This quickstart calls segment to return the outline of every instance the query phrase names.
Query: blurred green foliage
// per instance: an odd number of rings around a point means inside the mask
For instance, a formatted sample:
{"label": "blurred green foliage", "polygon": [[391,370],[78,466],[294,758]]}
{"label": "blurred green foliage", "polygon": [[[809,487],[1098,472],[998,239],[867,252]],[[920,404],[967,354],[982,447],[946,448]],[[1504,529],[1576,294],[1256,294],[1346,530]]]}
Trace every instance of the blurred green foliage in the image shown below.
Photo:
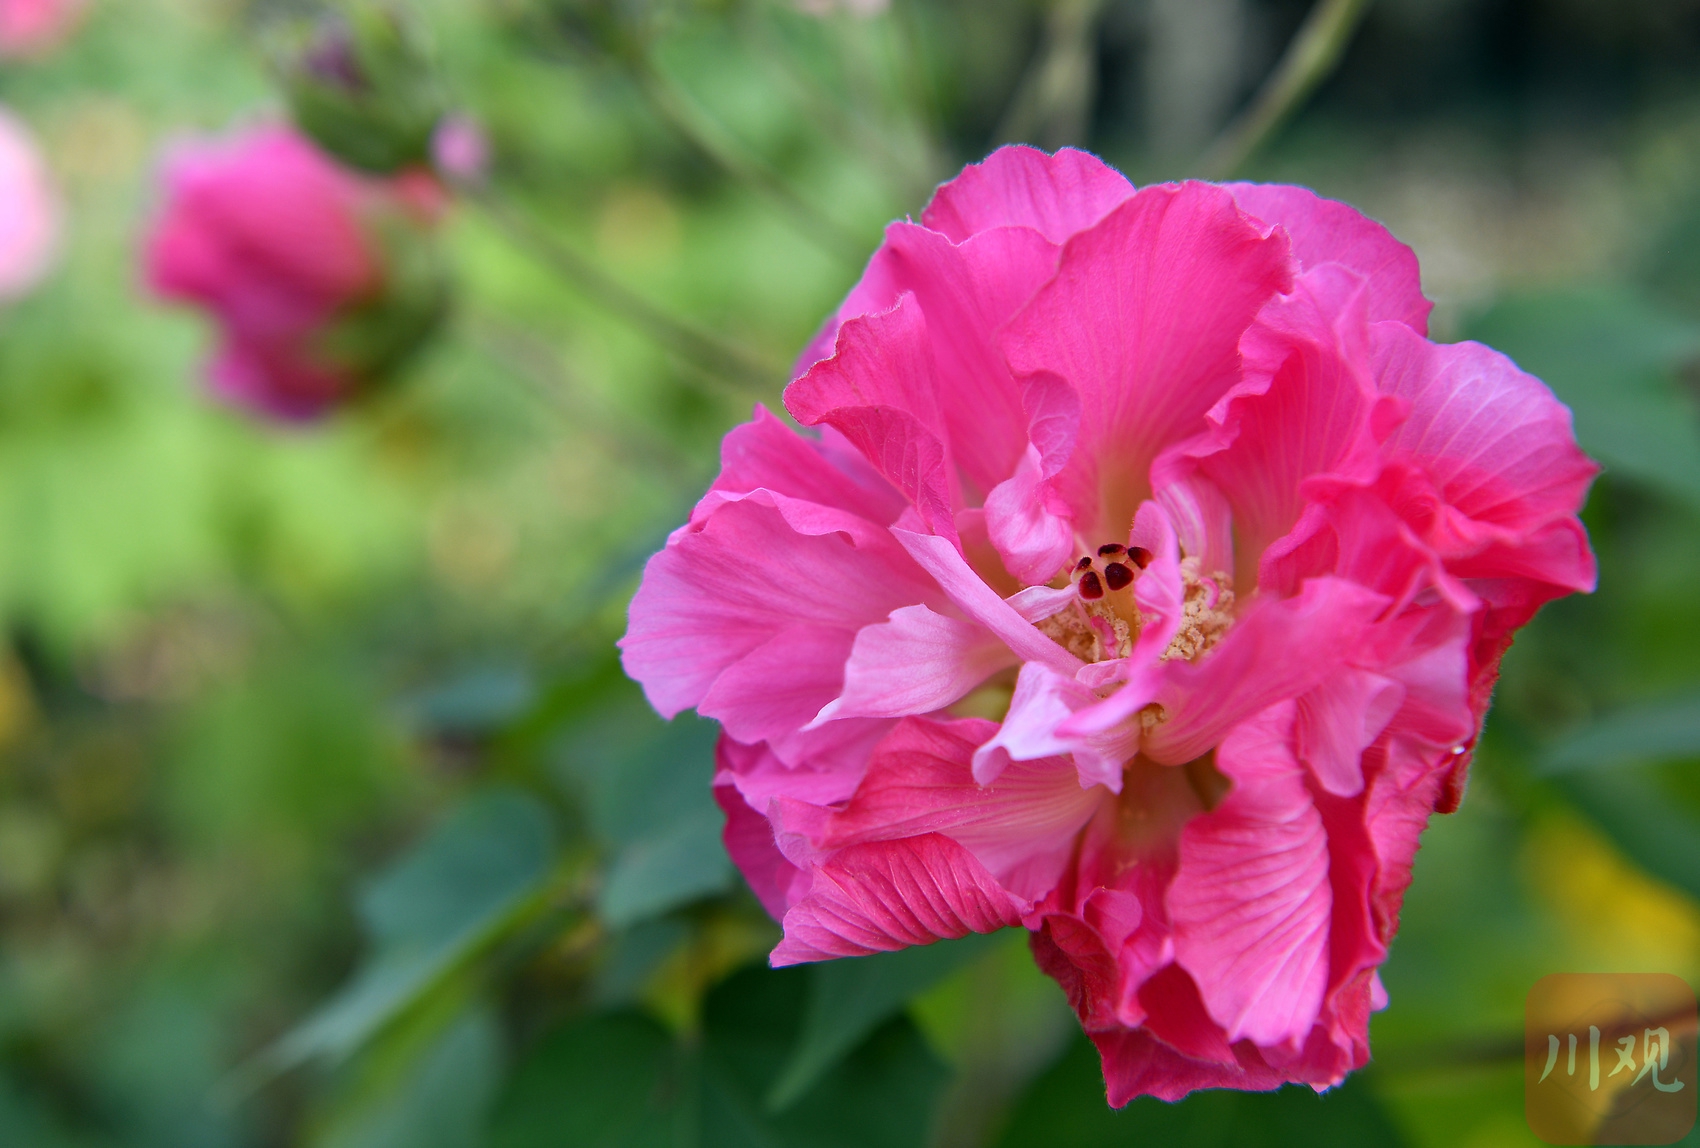
{"label": "blurred green foliage", "polygon": [[[1521,1145],[1521,1000],[1541,974],[1592,969],[1700,972],[1700,218],[1700,7],[1691,1],[1383,0],[1313,104],[1254,158],[1249,176],[1305,182],[1381,217],[1422,256],[1440,337],[1488,340],[1546,379],[1574,409],[1579,439],[1606,464],[1585,517],[1601,558],[1600,593],[1549,607],[1511,651],[1466,806],[1429,829],[1386,980],[1394,1005],[1375,1020],[1373,1065],[1329,1096],[1211,1094],[1108,1111],[1090,1046],[1014,935],[813,968],[765,971],[776,930],[735,877],[719,844],[708,724],[656,719],[610,655],[637,572],[713,474],[719,437],[758,401],[775,405],[786,364],[853,281],[886,220],[919,211],[932,184],[1009,137],[1093,146],[1141,181],[1184,175],[1266,72],[1308,7],[1297,0],[1109,0],[1070,20],[1039,0],[894,0],[885,14],[807,13],[783,0],[431,0],[354,8],[367,87],[305,90],[277,53],[283,29],[323,29],[335,10],[306,0],[99,0],[58,54],[0,70],[0,97],[39,132],[70,206],[63,266],[43,289],[0,315],[0,1144],[59,1148],[718,1146],[1245,1144]],[[457,290],[452,326],[395,387],[321,428],[262,428],[202,397],[206,326],[143,298],[135,261],[159,155],[176,139],[283,115],[288,106],[337,151],[372,168],[416,158],[441,107],[469,113],[491,137],[489,185],[451,208],[444,239]],[[1078,83],[1037,82],[1060,59]]]}

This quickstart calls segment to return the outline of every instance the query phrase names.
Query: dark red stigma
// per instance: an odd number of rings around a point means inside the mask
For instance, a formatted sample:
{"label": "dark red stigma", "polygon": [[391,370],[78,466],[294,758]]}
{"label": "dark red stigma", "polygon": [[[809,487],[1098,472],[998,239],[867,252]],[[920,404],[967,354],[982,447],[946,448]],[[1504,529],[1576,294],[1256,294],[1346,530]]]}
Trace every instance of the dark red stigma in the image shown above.
{"label": "dark red stigma", "polygon": [[1150,551],[1142,547],[1132,547],[1127,552],[1130,560],[1142,570],[1146,568],[1152,560],[1153,556]]}
{"label": "dark red stigma", "polygon": [[1112,543],[1101,546],[1098,550],[1099,556],[1105,556],[1118,555],[1124,553],[1125,549],[1122,545]]}
{"label": "dark red stigma", "polygon": [[1104,572],[1104,580],[1110,591],[1119,591],[1131,584],[1134,580],[1134,573],[1125,565],[1118,562],[1112,562],[1107,565]]}
{"label": "dark red stigma", "polygon": [[1105,592],[1096,571],[1089,571],[1081,577],[1078,585],[1080,595],[1083,599],[1094,600],[1102,598]]}

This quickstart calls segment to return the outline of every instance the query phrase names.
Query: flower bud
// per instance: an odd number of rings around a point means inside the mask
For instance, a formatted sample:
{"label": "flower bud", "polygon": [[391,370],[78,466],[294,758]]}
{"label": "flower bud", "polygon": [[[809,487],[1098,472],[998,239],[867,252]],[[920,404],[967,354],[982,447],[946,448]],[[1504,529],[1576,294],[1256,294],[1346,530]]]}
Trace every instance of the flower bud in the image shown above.
{"label": "flower bud", "polygon": [[444,112],[443,100],[416,29],[391,7],[366,0],[357,0],[308,24],[286,53],[285,84],[294,122],[325,150],[344,163],[367,172],[386,173],[429,161],[432,134]]}
{"label": "flower bud", "polygon": [[441,210],[441,189],[422,171],[388,179],[362,175],[339,165],[310,140],[287,127],[260,128],[226,142],[182,146],[168,161],[164,175],[165,201],[148,242],[145,271],[151,289],[166,298],[195,304],[209,311],[221,328],[222,345],[209,367],[210,384],[221,397],[269,415],[296,421],[315,417],[387,380],[439,325],[447,306],[447,282],[431,230]]}

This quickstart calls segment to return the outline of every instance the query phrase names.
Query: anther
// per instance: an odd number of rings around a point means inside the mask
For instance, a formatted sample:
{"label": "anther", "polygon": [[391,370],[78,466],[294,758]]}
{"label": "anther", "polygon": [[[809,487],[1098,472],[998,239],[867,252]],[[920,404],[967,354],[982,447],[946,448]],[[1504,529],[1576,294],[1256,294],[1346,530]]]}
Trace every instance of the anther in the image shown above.
{"label": "anther", "polygon": [[1119,544],[1110,543],[1100,546],[1097,553],[1101,556],[1106,556],[1119,555],[1125,552],[1126,548]]}
{"label": "anther", "polygon": [[1079,593],[1082,598],[1088,600],[1096,600],[1103,597],[1104,591],[1098,575],[1095,571],[1089,571],[1080,578],[1079,585]]}
{"label": "anther", "polygon": [[1093,564],[1093,560],[1089,555],[1080,559],[1076,567],[1076,571],[1086,571],[1091,569]]}
{"label": "anther", "polygon": [[1146,568],[1152,560],[1153,556],[1151,552],[1145,548],[1136,546],[1128,549],[1127,553],[1129,559],[1142,570]]}
{"label": "anther", "polygon": [[1118,562],[1112,562],[1106,565],[1104,573],[1104,580],[1110,591],[1119,591],[1131,584],[1134,580],[1134,573],[1125,565]]}

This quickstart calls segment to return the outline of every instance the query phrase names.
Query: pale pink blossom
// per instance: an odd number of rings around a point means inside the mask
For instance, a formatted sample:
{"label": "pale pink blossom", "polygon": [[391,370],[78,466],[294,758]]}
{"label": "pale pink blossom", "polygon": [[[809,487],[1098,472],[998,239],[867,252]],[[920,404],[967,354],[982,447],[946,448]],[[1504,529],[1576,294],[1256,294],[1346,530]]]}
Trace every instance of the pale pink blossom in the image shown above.
{"label": "pale pink blossom", "polygon": [[894,222],[860,282],[805,355],[784,402],[807,436],[763,411],[725,438],[721,476],[646,569],[622,644],[626,667],[665,716],[691,707],[723,724],[716,789],[731,854],[784,931],[775,965],[870,953],[1019,924],[1100,1049],[1111,1103],[1208,1087],[1332,1086],[1368,1058],[1367,1027],[1419,836],[1432,810],[1455,808],[1503,649],[1543,602],[1594,585],[1594,560],[1576,514],[1596,468],[1575,446],[1568,412],[1541,383],[1486,346],[1430,343],[1416,257],[1375,222],[1299,187],[1186,183],[1136,189],[1089,154],[1007,147],[941,188],[918,222]]}
{"label": "pale pink blossom", "polygon": [[61,210],[59,197],[33,135],[25,125],[6,110],[0,108],[0,300],[12,300],[32,290],[52,267],[58,248],[61,225]]}
{"label": "pale pink blossom", "polygon": [[74,29],[84,13],[86,0],[0,0],[0,58],[13,59],[41,56],[61,44]]}
{"label": "pale pink blossom", "polygon": [[370,380],[370,354],[347,319],[377,312],[392,286],[379,233],[427,223],[441,210],[443,191],[429,175],[414,171],[383,181],[344,169],[302,134],[281,126],[265,126],[225,141],[181,145],[167,159],[164,174],[165,201],[149,237],[145,260],[148,284],[161,296],[204,306],[220,324],[223,342],[208,370],[213,389],[223,398],[282,419],[309,419],[358,393]]}

